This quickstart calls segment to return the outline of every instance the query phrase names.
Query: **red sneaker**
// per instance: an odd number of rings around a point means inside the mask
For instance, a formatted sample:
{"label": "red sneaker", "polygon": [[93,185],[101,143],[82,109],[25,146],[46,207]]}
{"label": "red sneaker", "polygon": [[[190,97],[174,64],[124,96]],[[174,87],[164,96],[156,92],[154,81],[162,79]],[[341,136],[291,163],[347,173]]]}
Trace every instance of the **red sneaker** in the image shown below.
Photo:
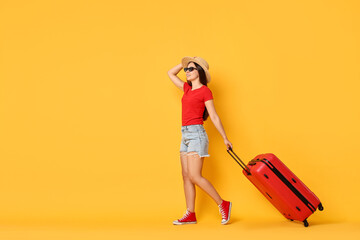
{"label": "red sneaker", "polygon": [[221,213],[222,217],[221,225],[222,224],[227,224],[230,219],[230,215],[231,211],[232,203],[224,200],[223,201],[219,206],[219,212]]}
{"label": "red sneaker", "polygon": [[195,212],[191,212],[188,210],[187,210],[183,217],[180,219],[173,221],[174,226],[175,225],[192,224],[193,224],[197,223],[196,216],[195,217]]}

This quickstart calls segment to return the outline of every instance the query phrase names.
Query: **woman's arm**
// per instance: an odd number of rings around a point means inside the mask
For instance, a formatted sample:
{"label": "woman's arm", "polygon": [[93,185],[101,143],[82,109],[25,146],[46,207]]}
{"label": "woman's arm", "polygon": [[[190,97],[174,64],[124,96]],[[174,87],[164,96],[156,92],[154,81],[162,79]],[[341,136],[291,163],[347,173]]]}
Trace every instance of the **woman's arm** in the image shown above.
{"label": "woman's arm", "polygon": [[226,134],[220,119],[215,109],[215,107],[213,101],[214,100],[209,100],[205,102],[205,105],[209,114],[209,116],[212,121],[214,125],[217,129],[223,138],[224,140],[225,146],[226,144],[227,149],[232,148],[232,144],[231,143],[227,138]]}
{"label": "woman's arm", "polygon": [[183,67],[182,68],[182,64],[179,64],[177,65],[168,71],[168,75],[171,80],[179,89],[183,90],[184,81],[182,81],[179,77],[175,76],[180,72]]}

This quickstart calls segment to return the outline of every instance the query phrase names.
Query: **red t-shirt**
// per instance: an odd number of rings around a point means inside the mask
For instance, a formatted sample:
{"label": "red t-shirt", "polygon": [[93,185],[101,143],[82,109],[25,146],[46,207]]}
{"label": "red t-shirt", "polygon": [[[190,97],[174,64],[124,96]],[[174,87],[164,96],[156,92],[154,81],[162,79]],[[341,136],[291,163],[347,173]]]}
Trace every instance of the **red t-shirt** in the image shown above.
{"label": "red t-shirt", "polygon": [[213,99],[212,92],[208,87],[204,85],[198,89],[192,90],[192,88],[186,81],[183,86],[184,94],[182,100],[182,126],[192,125],[197,124],[203,124],[203,115],[205,108],[205,102],[209,100]]}

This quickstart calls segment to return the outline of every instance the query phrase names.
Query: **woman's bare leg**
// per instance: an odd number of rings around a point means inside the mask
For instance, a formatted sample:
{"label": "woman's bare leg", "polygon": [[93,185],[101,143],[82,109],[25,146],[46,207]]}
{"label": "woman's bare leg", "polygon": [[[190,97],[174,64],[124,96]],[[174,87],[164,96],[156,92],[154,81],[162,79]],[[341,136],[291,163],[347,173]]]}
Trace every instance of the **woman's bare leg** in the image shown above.
{"label": "woman's bare leg", "polygon": [[186,152],[181,152],[180,155],[182,170],[183,181],[184,187],[185,196],[187,209],[192,212],[196,211],[195,210],[195,199],[196,193],[195,186],[190,179],[190,178],[188,174],[188,163],[187,165],[188,158]]}
{"label": "woman's bare leg", "polygon": [[187,170],[188,176],[193,184],[195,184],[198,186],[203,190],[215,201],[218,206],[222,203],[222,199],[213,186],[209,181],[202,176],[202,170],[204,157],[200,157],[196,152],[189,152],[187,156]]}

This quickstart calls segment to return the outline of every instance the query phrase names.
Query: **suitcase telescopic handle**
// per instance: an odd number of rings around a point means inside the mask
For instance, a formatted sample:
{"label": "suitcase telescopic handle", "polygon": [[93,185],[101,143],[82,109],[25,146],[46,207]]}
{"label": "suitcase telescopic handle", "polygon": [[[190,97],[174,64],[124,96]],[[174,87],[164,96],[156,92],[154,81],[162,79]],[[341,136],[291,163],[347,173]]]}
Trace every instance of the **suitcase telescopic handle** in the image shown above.
{"label": "suitcase telescopic handle", "polygon": [[[234,160],[241,166],[243,170],[245,170],[248,175],[251,175],[250,170],[247,166],[236,154],[232,149],[233,148],[229,148],[227,151]],[[234,156],[235,154],[236,158]]]}

